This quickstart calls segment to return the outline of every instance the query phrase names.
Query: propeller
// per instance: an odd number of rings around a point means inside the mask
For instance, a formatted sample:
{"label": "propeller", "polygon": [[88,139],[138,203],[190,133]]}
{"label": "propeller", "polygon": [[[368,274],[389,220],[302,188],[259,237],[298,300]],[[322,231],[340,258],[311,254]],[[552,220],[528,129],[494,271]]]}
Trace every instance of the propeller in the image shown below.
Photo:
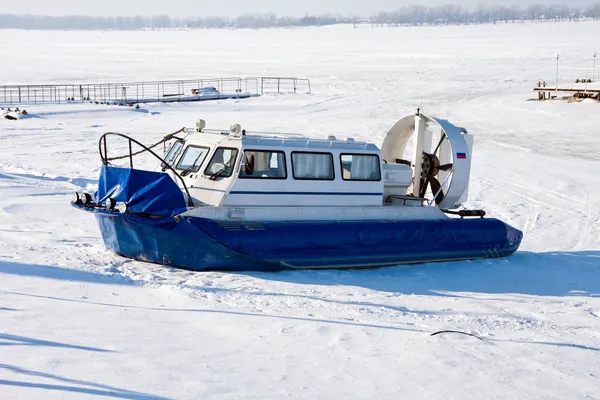
{"label": "propeller", "polygon": [[424,198],[429,187],[435,199],[436,204],[440,204],[444,198],[445,194],[440,190],[442,186],[437,177],[440,171],[448,172],[453,170],[453,163],[444,164],[440,164],[439,158],[437,154],[446,135],[444,134],[433,153],[423,153],[422,162],[419,197]]}

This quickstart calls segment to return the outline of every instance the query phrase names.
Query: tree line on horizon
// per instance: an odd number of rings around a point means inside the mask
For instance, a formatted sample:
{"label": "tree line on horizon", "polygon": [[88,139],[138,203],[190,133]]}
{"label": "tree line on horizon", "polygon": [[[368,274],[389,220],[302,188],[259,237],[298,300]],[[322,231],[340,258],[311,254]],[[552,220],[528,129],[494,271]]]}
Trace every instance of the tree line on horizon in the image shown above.
{"label": "tree line on horizon", "polygon": [[566,5],[532,5],[525,8],[517,6],[487,6],[481,5],[472,9],[455,5],[447,5],[435,7],[417,6],[407,6],[394,11],[382,12],[370,17],[346,17],[331,15],[295,17],[282,17],[271,13],[263,14],[247,14],[234,18],[212,17],[172,17],[168,15],[158,15],[149,17],[135,16],[109,17],[77,16],[54,17],[50,16],[0,14],[0,29],[85,30],[129,30],[160,29],[245,28],[273,28],[315,26],[322,26],[338,24],[371,24],[375,26],[413,26],[436,25],[454,25],[523,22],[528,21],[541,22],[560,21],[576,21],[582,19],[600,20],[600,2],[583,9]]}

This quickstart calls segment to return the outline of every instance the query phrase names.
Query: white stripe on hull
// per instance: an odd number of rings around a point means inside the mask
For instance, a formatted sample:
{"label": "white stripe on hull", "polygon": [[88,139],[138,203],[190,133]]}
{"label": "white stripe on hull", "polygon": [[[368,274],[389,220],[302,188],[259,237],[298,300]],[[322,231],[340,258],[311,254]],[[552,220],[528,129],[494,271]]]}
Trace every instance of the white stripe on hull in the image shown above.
{"label": "white stripe on hull", "polygon": [[309,207],[284,207],[278,206],[258,207],[215,207],[209,206],[195,208],[179,215],[186,217],[204,218],[215,220],[262,221],[346,221],[359,220],[363,221],[370,220],[432,220],[449,219],[438,207],[385,206],[369,207],[341,207],[331,206],[323,207],[319,206]]}

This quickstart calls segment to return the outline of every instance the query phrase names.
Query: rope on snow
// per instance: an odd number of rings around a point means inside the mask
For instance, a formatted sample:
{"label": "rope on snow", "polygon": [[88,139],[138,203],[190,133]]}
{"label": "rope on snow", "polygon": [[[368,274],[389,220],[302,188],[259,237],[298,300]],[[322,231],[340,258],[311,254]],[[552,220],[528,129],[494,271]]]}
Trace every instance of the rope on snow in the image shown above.
{"label": "rope on snow", "polygon": [[458,331],[449,330],[445,330],[443,331],[439,331],[431,334],[431,336],[436,336],[441,334],[450,333],[455,333],[470,336],[478,339],[482,341],[484,341],[484,339],[476,335],[464,332]]}

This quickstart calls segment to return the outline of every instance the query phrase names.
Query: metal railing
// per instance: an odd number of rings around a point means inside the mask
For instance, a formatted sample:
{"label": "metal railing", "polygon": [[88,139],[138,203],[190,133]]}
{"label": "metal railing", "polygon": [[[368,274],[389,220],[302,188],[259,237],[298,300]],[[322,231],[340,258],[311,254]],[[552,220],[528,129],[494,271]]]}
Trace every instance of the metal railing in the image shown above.
{"label": "metal railing", "polygon": [[262,77],[260,78],[252,78],[258,80],[261,85],[261,94],[270,92],[283,93],[296,93],[300,91],[303,91],[307,93],[311,93],[311,84],[309,79],[288,77]]}
{"label": "metal railing", "polygon": [[[212,100],[236,97],[248,97],[272,93],[311,93],[311,80],[291,77],[232,77],[224,78],[118,83],[59,84],[49,85],[0,85],[0,104],[12,105],[17,104],[63,103],[78,102],[90,102],[114,104],[129,104],[157,102],[191,101]],[[215,88],[218,92],[198,92],[203,88]]]}
{"label": "metal railing", "polygon": [[[128,158],[130,165],[130,169],[134,169],[133,160],[134,156],[147,152],[153,156],[161,162],[165,169],[169,169],[177,179],[181,182],[183,189],[187,195],[187,200],[188,206],[193,207],[194,205],[193,200],[189,192],[189,190],[182,176],[170,165],[164,160],[164,158],[156,154],[151,147],[146,146],[135,139],[123,134],[115,132],[108,132],[101,136],[98,144],[99,152],[103,165],[108,166],[110,165],[110,161],[119,159]],[[128,154],[124,156],[112,158],[108,158],[108,153],[107,136],[116,136],[124,139],[128,141]],[[134,153],[133,150],[133,143],[143,149]],[[177,132],[175,134],[169,135],[162,140],[166,140],[169,136],[174,136]]]}

